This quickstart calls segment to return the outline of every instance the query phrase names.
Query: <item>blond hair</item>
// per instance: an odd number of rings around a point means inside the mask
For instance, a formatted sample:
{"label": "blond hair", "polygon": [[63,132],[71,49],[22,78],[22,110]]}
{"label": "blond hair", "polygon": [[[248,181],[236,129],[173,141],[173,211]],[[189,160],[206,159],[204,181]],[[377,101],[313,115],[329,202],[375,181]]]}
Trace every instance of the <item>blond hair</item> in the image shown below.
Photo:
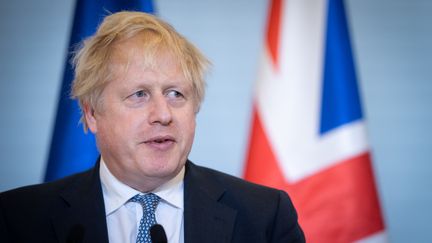
{"label": "blond hair", "polygon": [[205,89],[205,83],[204,76],[210,64],[206,58],[196,47],[177,32],[171,25],[152,15],[141,12],[123,11],[105,17],[95,34],[84,41],[76,52],[73,59],[73,63],[75,67],[75,76],[72,87],[72,98],[78,99],[82,114],[81,121],[86,132],[88,127],[84,115],[84,106],[89,105],[92,109],[96,109],[101,102],[100,97],[104,88],[109,81],[112,75],[109,68],[110,59],[113,54],[115,43],[140,35],[144,36],[142,46],[147,53],[144,54],[145,61],[151,63],[155,57],[155,53],[163,49],[169,51],[177,60],[186,79],[191,82],[195,93],[196,107],[196,113],[204,97]]}

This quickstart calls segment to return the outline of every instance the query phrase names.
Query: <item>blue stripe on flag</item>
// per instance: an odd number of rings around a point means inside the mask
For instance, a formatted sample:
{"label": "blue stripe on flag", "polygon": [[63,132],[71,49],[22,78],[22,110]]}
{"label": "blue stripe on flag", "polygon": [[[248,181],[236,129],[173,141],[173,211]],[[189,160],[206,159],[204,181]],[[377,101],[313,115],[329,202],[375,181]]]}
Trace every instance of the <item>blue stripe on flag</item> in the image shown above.
{"label": "blue stripe on flag", "polygon": [[362,113],[352,53],[343,0],[329,0],[328,4],[327,30],[325,48],[323,87],[321,113],[320,133],[321,135],[331,130],[348,123],[358,120],[362,118]]}
{"label": "blue stripe on flag", "polygon": [[132,10],[148,12],[154,12],[153,4],[151,0],[130,0],[126,1],[122,0],[97,0],[91,1],[81,0],[77,0],[67,59],[61,88],[54,129],[51,144],[45,177],[45,181],[51,181],[89,168],[93,166],[99,154],[96,148],[94,136],[90,133],[84,134],[82,126],[79,122],[80,114],[79,108],[76,101],[70,99],[70,93],[71,83],[73,79],[73,71],[69,61],[71,57],[70,54],[78,43],[87,37],[93,34],[103,18],[109,14],[123,10]]}

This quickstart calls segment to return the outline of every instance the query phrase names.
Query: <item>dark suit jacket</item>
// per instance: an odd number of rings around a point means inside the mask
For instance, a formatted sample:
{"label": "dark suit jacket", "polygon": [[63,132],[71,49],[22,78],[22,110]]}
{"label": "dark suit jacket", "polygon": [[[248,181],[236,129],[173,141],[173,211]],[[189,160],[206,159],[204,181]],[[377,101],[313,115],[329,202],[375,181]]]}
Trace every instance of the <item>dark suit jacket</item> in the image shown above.
{"label": "dark suit jacket", "polygon": [[[253,184],[223,173],[195,165],[189,161],[186,164],[186,170],[184,182],[184,231],[186,243],[227,242],[243,242],[247,243],[262,242],[304,242],[304,235],[297,221],[297,214],[287,194],[281,191]],[[99,173],[98,163],[93,169],[58,181],[20,188],[6,192],[0,194],[0,242],[108,242],[108,237],[103,197]]]}

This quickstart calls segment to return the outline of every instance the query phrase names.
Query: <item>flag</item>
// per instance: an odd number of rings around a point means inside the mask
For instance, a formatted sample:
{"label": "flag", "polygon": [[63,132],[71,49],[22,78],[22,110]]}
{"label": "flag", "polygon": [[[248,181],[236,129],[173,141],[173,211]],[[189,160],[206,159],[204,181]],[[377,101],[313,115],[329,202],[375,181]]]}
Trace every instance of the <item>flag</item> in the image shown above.
{"label": "flag", "polygon": [[371,157],[365,131],[365,121],[361,107],[343,0],[338,0],[271,0],[265,44],[259,70],[253,109],[251,132],[244,177],[250,181],[285,190],[290,194],[299,214],[299,221],[304,231],[308,242],[386,242],[385,229],[371,165]]}
{"label": "flag", "polygon": [[93,166],[99,154],[97,150],[94,137],[91,133],[85,134],[82,126],[79,121],[81,115],[77,101],[70,98],[71,85],[74,74],[70,61],[72,52],[79,42],[92,35],[105,16],[123,10],[131,10],[149,12],[153,12],[153,5],[151,0],[132,0],[128,1],[116,0],[76,0],[75,11],[67,58],[66,58],[64,74],[60,94],[49,154],[45,177],[45,181],[51,181],[89,168]]}

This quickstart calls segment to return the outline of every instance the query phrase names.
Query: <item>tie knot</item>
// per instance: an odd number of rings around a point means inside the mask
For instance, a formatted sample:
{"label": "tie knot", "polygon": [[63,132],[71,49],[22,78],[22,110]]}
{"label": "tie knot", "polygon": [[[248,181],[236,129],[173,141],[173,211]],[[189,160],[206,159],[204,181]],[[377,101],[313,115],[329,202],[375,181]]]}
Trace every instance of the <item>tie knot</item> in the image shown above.
{"label": "tie knot", "polygon": [[160,200],[160,197],[152,193],[149,193],[144,195],[140,194],[135,195],[135,196],[128,201],[140,203],[141,204],[144,211],[146,212],[150,212],[154,213],[158,204]]}

